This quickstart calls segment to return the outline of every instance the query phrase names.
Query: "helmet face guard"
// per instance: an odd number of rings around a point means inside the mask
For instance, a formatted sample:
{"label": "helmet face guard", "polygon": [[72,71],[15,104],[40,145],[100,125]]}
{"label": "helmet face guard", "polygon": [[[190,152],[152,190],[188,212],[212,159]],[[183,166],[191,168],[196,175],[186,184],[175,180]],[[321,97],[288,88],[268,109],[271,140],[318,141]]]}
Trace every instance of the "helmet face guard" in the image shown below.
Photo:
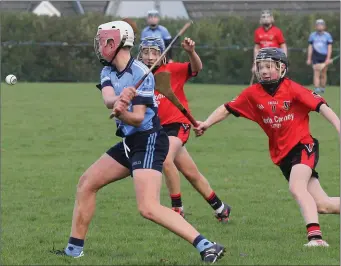
{"label": "helmet face guard", "polygon": [[[151,37],[147,37],[149,38],[145,38],[141,43],[139,47],[139,52],[137,58],[138,60],[143,62],[143,54],[147,53],[149,56],[153,49],[159,52],[160,55],[164,52],[165,48],[163,40],[162,40],[159,38]],[[160,64],[166,64],[166,58],[164,55],[163,57]],[[150,67],[153,63],[151,62],[146,64],[145,62],[144,62],[146,65]]]}
{"label": "helmet face guard", "polygon": [[[94,39],[94,48],[96,55],[101,63],[104,65],[111,65],[112,62],[123,45],[125,40],[121,38],[120,30],[116,29],[110,29],[108,30],[98,30],[97,34]],[[113,43],[113,48],[108,46],[109,42],[109,41],[113,41],[110,43]]]}
{"label": "helmet face guard", "polygon": [[317,21],[316,19],[315,26],[316,30],[320,32],[324,31],[326,27],[325,21],[322,19],[318,19]]}
{"label": "helmet face guard", "polygon": [[149,26],[152,28],[156,28],[159,22],[160,16],[159,17],[159,12],[156,10],[151,10],[149,11],[148,12],[147,21]]}
{"label": "helmet face guard", "polygon": [[[266,59],[256,59],[255,62],[256,66],[256,70],[255,73],[259,83],[264,84],[274,84],[276,83],[285,76],[287,72],[287,68],[285,64],[282,62],[275,60],[274,61],[271,57]],[[262,72],[261,67],[265,67],[269,69],[268,74],[265,78],[262,74]],[[274,71],[273,72],[274,68],[277,72],[277,78],[272,78],[271,75]]]}
{"label": "helmet face guard", "polygon": [[268,10],[264,10],[261,15],[260,20],[260,24],[266,27],[267,27],[274,23],[274,19],[272,13]]}
{"label": "helmet face guard", "polygon": [[149,10],[147,16],[148,14],[148,17],[156,16],[159,17],[159,12],[156,10]]}
{"label": "helmet face guard", "polygon": [[[269,84],[277,84],[280,80],[284,78],[288,71],[288,62],[287,57],[283,50],[278,48],[264,48],[259,51],[256,57],[255,62],[256,71],[255,72],[257,78],[259,82],[264,85]],[[277,72],[276,78],[272,77],[275,69]]]}

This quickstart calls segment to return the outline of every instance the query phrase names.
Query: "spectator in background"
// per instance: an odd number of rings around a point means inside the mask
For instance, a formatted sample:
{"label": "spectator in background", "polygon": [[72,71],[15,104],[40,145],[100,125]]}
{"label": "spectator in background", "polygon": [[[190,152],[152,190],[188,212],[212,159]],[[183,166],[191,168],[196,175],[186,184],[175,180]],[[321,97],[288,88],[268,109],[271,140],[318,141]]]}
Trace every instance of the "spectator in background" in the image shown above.
{"label": "spectator in background", "polygon": [[[141,41],[147,37],[154,37],[162,39],[164,42],[166,47],[169,45],[172,40],[172,38],[166,27],[159,25],[160,18],[159,13],[157,10],[150,10],[149,12],[148,10],[147,22],[148,26],[144,28],[142,32],[141,33]],[[171,63],[173,61],[172,58],[172,50],[170,49],[167,54],[167,61]]]}
{"label": "spectator in background", "polygon": [[[282,31],[278,27],[274,26],[274,19],[272,14],[270,10],[263,10],[261,14],[260,21],[261,26],[256,29],[254,33],[254,55],[253,59],[255,59],[258,53],[261,48],[272,47],[281,48],[287,56],[287,47]],[[255,64],[254,63],[252,69],[253,75],[255,72]]]}
{"label": "spectator in background", "polygon": [[314,73],[313,81],[316,93],[324,93],[327,79],[327,72],[328,66],[331,62],[332,46],[333,40],[331,34],[325,31],[326,27],[325,21],[322,19],[318,19],[315,23],[316,31],[311,33],[308,40],[309,44],[308,46],[307,65],[313,65],[313,69]]}

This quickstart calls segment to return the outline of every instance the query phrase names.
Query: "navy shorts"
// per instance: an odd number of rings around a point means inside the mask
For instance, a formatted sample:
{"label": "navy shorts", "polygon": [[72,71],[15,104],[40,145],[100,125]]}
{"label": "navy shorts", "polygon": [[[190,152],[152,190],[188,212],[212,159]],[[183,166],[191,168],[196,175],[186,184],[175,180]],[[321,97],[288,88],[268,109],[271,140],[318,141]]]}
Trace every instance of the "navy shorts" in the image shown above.
{"label": "navy shorts", "polygon": [[315,64],[319,64],[324,63],[327,57],[327,55],[321,54],[317,52],[314,51],[312,55],[312,62],[313,66]]}
{"label": "navy shorts", "polygon": [[312,177],[319,178],[318,172],[316,172],[315,168],[318,162],[319,158],[319,143],[317,139],[313,139],[313,142],[309,144],[304,144],[300,143],[296,145],[280,163],[280,168],[285,178],[289,181],[291,170],[294,165],[299,164],[304,164],[308,166],[312,169]]}
{"label": "navy shorts", "polygon": [[119,163],[129,169],[132,175],[133,170],[140,169],[153,169],[158,171],[162,173],[163,163],[165,160],[168,153],[169,147],[169,140],[167,135],[163,129],[152,133],[146,132],[139,132],[125,138],[124,141],[118,143],[114,146],[109,149],[106,153],[114,159]]}

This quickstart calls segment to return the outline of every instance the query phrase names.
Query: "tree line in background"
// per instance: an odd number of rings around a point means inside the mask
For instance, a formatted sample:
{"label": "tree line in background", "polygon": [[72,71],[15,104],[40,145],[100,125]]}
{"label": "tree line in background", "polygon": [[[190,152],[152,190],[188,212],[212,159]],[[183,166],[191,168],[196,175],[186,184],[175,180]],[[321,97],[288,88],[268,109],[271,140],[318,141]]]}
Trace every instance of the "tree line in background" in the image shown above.
{"label": "tree line in background", "polygon": [[[2,41],[1,62],[1,73],[3,81],[6,75],[11,73],[16,75],[20,81],[39,82],[98,82],[101,66],[97,59],[92,46],[93,41],[98,25],[116,19],[111,17],[98,14],[89,14],[80,16],[58,17],[39,16],[29,13],[2,13],[1,18],[1,37]],[[259,26],[258,21],[251,21],[246,18],[235,16],[202,19],[195,22],[184,35],[192,38],[196,43],[198,53],[201,57],[204,65],[203,71],[190,82],[216,84],[248,84],[251,76],[251,67],[253,52],[253,32]],[[321,15],[317,14],[303,15],[283,15],[274,12],[275,25],[281,28],[289,48],[289,76],[302,84],[312,84],[312,68],[306,65],[306,52],[308,36],[314,29],[315,20],[321,17],[326,21],[327,29],[334,38],[333,56],[339,54],[340,26],[340,14],[336,13]],[[340,71],[339,62],[329,67],[328,85],[340,85]],[[161,24],[168,28],[173,37],[185,22],[184,20],[162,19]],[[186,53],[179,47],[179,41],[173,51],[175,61],[187,61]],[[140,32],[145,25],[145,19],[135,19]],[[136,46],[133,50],[133,54],[136,55],[140,39],[139,32],[136,41]]]}

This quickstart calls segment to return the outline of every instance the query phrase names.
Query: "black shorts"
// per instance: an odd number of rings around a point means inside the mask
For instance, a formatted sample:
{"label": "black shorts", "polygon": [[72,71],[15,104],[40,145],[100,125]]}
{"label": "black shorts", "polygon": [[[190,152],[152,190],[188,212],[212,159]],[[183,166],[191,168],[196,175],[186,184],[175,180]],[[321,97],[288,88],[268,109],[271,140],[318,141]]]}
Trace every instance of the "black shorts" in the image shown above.
{"label": "black shorts", "polygon": [[319,64],[324,63],[327,57],[327,55],[322,54],[315,52],[313,52],[312,57],[312,62],[313,66],[315,64]]}
{"label": "black shorts", "polygon": [[[169,141],[167,135],[162,128],[161,130],[152,133],[144,132],[139,132],[125,138],[124,141],[118,143],[114,146],[109,149],[106,153],[122,165],[129,169],[132,176],[133,170],[140,169],[153,169],[158,171],[162,173],[163,163],[165,160],[168,153],[169,147]],[[124,147],[126,144],[126,150]]]}
{"label": "black shorts", "polygon": [[308,144],[304,144],[300,143],[295,146],[287,155],[287,156],[283,158],[279,166],[285,178],[289,181],[291,170],[294,165],[299,164],[304,164],[308,166],[312,169],[312,177],[319,178],[318,173],[314,170],[317,164],[319,159],[319,143],[317,139],[313,139],[313,143]]}
{"label": "black shorts", "polygon": [[190,124],[180,123],[173,123],[169,124],[163,125],[162,126],[167,134],[169,136],[173,136],[177,137],[182,141],[183,145],[185,145],[189,138],[191,126]]}

